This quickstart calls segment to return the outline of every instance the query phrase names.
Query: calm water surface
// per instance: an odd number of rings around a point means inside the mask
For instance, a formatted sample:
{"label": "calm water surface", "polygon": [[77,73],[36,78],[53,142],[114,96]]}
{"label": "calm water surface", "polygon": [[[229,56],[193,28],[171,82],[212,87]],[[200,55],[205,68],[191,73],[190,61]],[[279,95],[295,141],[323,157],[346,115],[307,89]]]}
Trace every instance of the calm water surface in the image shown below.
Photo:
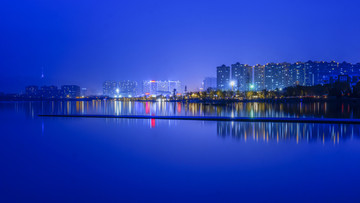
{"label": "calm water surface", "polygon": [[0,202],[178,202],[312,202],[360,202],[360,125],[261,123],[200,121],[148,120],[85,118],[45,118],[37,117],[39,113],[71,114],[95,114],[188,115],[247,116],[332,117],[359,118],[359,112],[355,104],[330,103],[284,104],[243,103],[224,106],[157,102],[153,103],[91,101],[93,102],[6,102],[0,103],[0,172]]}

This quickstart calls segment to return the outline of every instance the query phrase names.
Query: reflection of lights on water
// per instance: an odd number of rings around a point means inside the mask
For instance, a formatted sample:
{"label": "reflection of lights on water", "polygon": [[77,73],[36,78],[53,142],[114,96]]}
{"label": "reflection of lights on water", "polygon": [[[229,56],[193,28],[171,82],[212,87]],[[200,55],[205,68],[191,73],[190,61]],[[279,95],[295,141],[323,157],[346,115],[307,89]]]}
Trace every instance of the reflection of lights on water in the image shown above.
{"label": "reflection of lights on water", "polygon": [[[230,121],[232,122],[218,122],[216,131],[219,136],[226,137],[230,137],[243,140],[246,142],[248,140],[249,136],[253,138],[252,140],[256,142],[269,142],[273,141],[278,143],[282,140],[290,140],[297,144],[303,143],[307,143],[316,142],[326,144],[326,142],[332,144],[340,144],[340,139],[353,139],[354,133],[354,127],[350,125],[332,125],[312,124],[274,123],[241,123]],[[353,129],[345,130],[347,126],[347,128],[351,127]]]}
{"label": "reflection of lights on water", "polygon": [[151,128],[155,128],[156,122],[155,124],[155,119],[151,119]]}
{"label": "reflection of lights on water", "polygon": [[122,108],[121,103],[123,102],[115,100],[114,103],[115,113],[116,115],[120,115],[121,113]]}
{"label": "reflection of lights on water", "polygon": [[181,103],[179,101],[177,104],[177,112],[180,113],[181,111]]}
{"label": "reflection of lights on water", "polygon": [[150,109],[149,102],[146,102],[145,107],[145,113],[148,114],[150,113]]}
{"label": "reflection of lights on water", "polygon": [[44,134],[44,121],[42,121],[42,137]]}

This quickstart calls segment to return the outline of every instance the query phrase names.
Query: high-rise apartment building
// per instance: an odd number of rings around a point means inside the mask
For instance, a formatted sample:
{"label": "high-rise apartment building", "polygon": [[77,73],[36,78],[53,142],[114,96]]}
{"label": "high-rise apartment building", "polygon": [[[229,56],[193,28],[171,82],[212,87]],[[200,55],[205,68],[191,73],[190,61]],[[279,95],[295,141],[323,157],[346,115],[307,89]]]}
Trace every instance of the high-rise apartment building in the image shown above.
{"label": "high-rise apartment building", "polygon": [[181,82],[179,81],[174,81],[170,80],[164,81],[146,80],[148,81],[143,81],[143,94],[146,95],[161,95],[166,96],[173,95],[175,89],[175,94],[182,93]]}
{"label": "high-rise apartment building", "polygon": [[223,65],[218,67],[217,68],[217,89],[224,90],[229,90],[231,88],[230,85],[230,67],[228,66]]}
{"label": "high-rise apartment building", "polygon": [[236,63],[231,65],[231,82],[234,82],[234,90],[245,91],[251,90],[250,89],[250,87],[252,83],[252,67],[246,64],[245,64]]}
{"label": "high-rise apartment building", "polygon": [[113,81],[105,81],[103,84],[103,95],[114,97],[112,96],[116,95],[116,90],[118,87],[118,83]]}
{"label": "high-rise apartment building", "polygon": [[80,97],[81,91],[80,86],[74,85],[64,85],[62,86],[61,87],[61,92],[64,98],[73,98]]}
{"label": "high-rise apartment building", "polygon": [[229,68],[224,65],[217,67],[217,88],[221,90],[228,90],[232,89],[230,83],[234,84],[234,90],[245,91],[251,90],[260,91],[264,89],[271,90],[280,90],[286,87],[297,85],[306,86],[321,85],[329,83],[332,81],[337,81],[338,76],[348,75],[353,81],[357,81],[360,75],[360,63],[354,64],[344,62],[340,63],[333,61],[329,62],[319,61],[309,61],[305,62],[297,62],[292,64],[288,63],[269,63],[264,66],[258,64],[252,67],[244,64],[236,63],[231,65],[231,78],[229,78]]}
{"label": "high-rise apartment building", "polygon": [[129,97],[136,96],[137,84],[137,82],[136,81],[124,80],[126,81],[121,81],[119,82],[117,87],[119,96],[122,97]]}
{"label": "high-rise apartment building", "polygon": [[260,91],[264,89],[265,89],[265,66],[263,65],[258,64],[253,67],[253,80],[254,90],[256,91]]}

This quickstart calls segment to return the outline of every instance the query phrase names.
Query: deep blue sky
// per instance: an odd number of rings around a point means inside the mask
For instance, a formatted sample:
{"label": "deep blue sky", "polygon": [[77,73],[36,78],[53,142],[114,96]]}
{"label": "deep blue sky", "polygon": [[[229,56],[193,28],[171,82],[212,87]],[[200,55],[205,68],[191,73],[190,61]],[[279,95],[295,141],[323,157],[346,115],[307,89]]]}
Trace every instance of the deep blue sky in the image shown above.
{"label": "deep blue sky", "polygon": [[133,1],[67,0],[52,1],[46,0],[42,1],[36,0],[27,1],[1,0],[0,5],[0,59],[0,91],[20,91],[26,84],[40,84],[41,67],[44,67],[47,84],[77,84],[89,88],[93,92],[100,91],[103,80],[179,79],[192,88],[199,86],[204,76],[215,76],[215,67],[222,64],[229,64],[237,62],[252,64],[271,62],[318,60],[332,60],[354,62],[360,62],[360,28],[359,1],[304,0],[298,1],[289,0],[275,1],[260,0],[256,1],[198,1],[194,0],[188,1]]}

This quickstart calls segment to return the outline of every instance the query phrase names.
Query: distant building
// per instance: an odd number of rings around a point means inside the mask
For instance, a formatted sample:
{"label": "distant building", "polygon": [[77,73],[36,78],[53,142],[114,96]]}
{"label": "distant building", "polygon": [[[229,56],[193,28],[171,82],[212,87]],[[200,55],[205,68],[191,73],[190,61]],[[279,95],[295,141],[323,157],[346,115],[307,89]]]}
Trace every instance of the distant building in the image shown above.
{"label": "distant building", "polygon": [[103,95],[107,96],[111,96],[112,97],[116,94],[116,90],[118,87],[118,83],[114,81],[105,81],[103,84]]}
{"label": "distant building", "polygon": [[156,95],[157,93],[157,82],[154,80],[145,80],[147,81],[143,81],[143,94],[148,96],[149,95]]}
{"label": "distant building", "polygon": [[117,82],[113,81],[105,81],[103,84],[103,95],[111,97],[130,97],[137,96],[138,94],[138,83],[135,81],[128,80],[124,80],[124,81]]}
{"label": "distant building", "polygon": [[204,91],[207,91],[209,89],[216,89],[217,87],[217,79],[214,77],[206,77],[203,81],[203,82],[202,86]]}
{"label": "distant building", "polygon": [[28,86],[25,88],[25,92],[26,96],[31,97],[37,97],[39,93],[39,87],[37,86]]}
{"label": "distant building", "polygon": [[339,82],[346,83],[350,83],[351,81],[351,77],[350,77],[347,75],[339,75],[337,81]]}
{"label": "distant building", "polygon": [[181,86],[181,82],[179,81],[172,81],[170,80],[164,81],[146,80],[148,81],[143,81],[143,94],[146,95],[158,95],[169,96],[173,94],[175,89],[175,94],[182,93]]}
{"label": "distant building", "polygon": [[181,82],[177,80],[178,81],[169,81],[169,91],[172,93],[174,93],[174,89],[175,90],[175,94],[182,94],[183,90],[182,92]]}
{"label": "distant building", "polygon": [[155,82],[157,83],[157,89],[156,94],[161,95],[169,95],[170,93],[169,86],[169,82],[167,81],[159,81]]}
{"label": "distant building", "polygon": [[74,85],[63,85],[62,87],[61,85],[61,89],[62,97],[65,98],[73,98],[80,97],[80,95],[81,91],[80,86]]}
{"label": "distant building", "polygon": [[38,96],[42,98],[58,98],[62,95],[61,94],[59,91],[57,86],[42,86],[38,92]]}
{"label": "distant building", "polygon": [[279,86],[280,86],[279,90],[282,89],[286,87],[293,86],[293,82],[291,74],[291,64],[289,63],[284,62],[279,64],[282,67],[278,67],[281,68],[280,79],[281,81]]}
{"label": "distant building", "polygon": [[[135,81],[125,80],[127,81],[123,81],[119,82],[117,87],[119,96],[122,97],[131,97],[136,96],[137,92],[137,82]],[[116,92],[117,90],[115,89],[115,93]]]}
{"label": "distant building", "polygon": [[263,65],[258,64],[253,67],[253,80],[254,90],[256,91],[260,91],[264,89],[265,89],[265,66]]}
{"label": "distant building", "polygon": [[276,89],[280,90],[286,87],[294,85],[293,84],[293,82],[291,74],[291,65],[287,63],[269,63],[265,65],[265,89],[268,90],[276,90]]}
{"label": "distant building", "polygon": [[217,68],[217,89],[222,90],[229,90],[230,88],[230,67],[228,66],[223,65],[218,67]]}
{"label": "distant building", "polygon": [[237,63],[231,65],[231,80],[229,76],[229,67],[223,65],[217,68],[217,88],[223,90],[227,90],[231,89],[230,82],[234,82],[234,90],[245,91],[251,90],[260,91],[264,89],[269,90],[280,90],[286,87],[297,85],[305,86],[322,85],[335,82],[346,77],[337,78],[344,75],[348,75],[352,85],[356,84],[359,80],[360,72],[360,63],[354,64],[345,62],[339,63],[335,61],[326,62],[322,61],[308,61],[306,62],[297,62],[292,64],[288,63],[269,63],[265,65],[258,65],[253,66]]}
{"label": "distant building", "polygon": [[234,90],[245,91],[249,91],[251,83],[252,83],[252,67],[246,64],[245,64],[236,63],[231,65],[231,81],[235,83],[234,88]]}
{"label": "distant building", "polygon": [[294,83],[294,85],[299,85],[304,86],[305,84],[305,68],[304,63],[300,62],[298,62],[291,65],[291,71],[292,79]]}
{"label": "distant building", "polygon": [[269,90],[273,90],[277,88],[279,85],[280,81],[278,77],[279,77],[279,65],[275,63],[269,63],[265,65],[265,89]]}
{"label": "distant building", "polygon": [[312,61],[309,61],[304,63],[304,85],[307,86],[311,86],[315,85],[315,79],[314,70],[315,70],[314,68],[316,67]]}
{"label": "distant building", "polygon": [[81,88],[81,96],[83,97],[87,96],[87,88]]}

